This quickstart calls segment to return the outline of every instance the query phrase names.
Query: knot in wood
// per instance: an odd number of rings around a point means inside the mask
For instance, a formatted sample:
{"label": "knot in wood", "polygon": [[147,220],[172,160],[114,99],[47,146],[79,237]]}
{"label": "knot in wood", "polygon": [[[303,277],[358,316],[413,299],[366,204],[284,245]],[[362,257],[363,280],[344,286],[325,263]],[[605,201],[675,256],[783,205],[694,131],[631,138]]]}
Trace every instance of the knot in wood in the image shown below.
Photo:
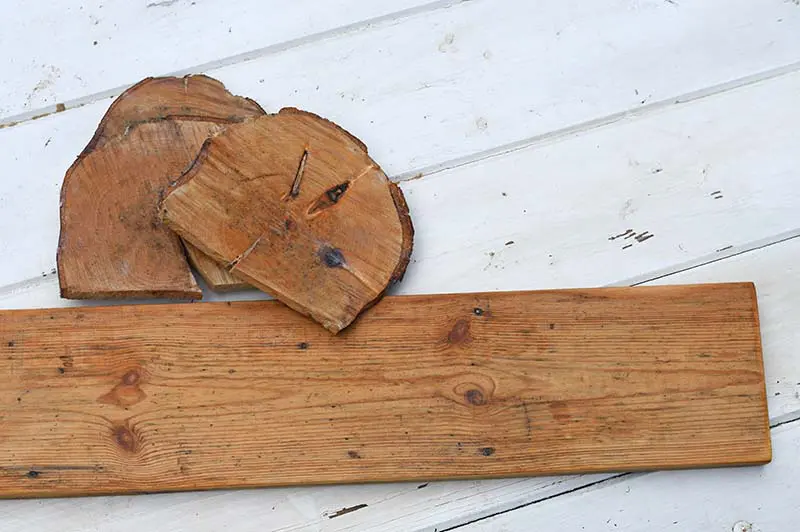
{"label": "knot in wood", "polygon": [[447,339],[448,343],[455,345],[465,343],[471,341],[470,326],[469,321],[465,319],[458,319],[448,334]]}
{"label": "knot in wood", "polygon": [[137,384],[140,379],[140,375],[138,371],[134,369],[127,372],[123,375],[122,380],[122,384],[132,386]]}
{"label": "knot in wood", "polygon": [[486,404],[487,402],[482,391],[478,389],[473,388],[466,391],[464,395],[467,402],[475,406],[481,406]]}
{"label": "knot in wood", "polygon": [[113,436],[116,443],[124,450],[131,453],[136,451],[137,444],[135,435],[131,430],[124,426],[117,426],[113,432]]}

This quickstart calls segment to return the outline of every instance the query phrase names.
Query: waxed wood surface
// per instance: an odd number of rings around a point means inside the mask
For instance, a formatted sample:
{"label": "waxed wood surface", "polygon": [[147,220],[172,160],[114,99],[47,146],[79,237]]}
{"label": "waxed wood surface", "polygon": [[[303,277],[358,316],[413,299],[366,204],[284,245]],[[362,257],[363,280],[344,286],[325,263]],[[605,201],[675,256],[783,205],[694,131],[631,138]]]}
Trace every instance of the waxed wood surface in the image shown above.
{"label": "waxed wood surface", "polygon": [[0,313],[0,398],[2,402],[0,492],[3,496],[69,495],[370,481],[511,476],[575,472],[754,464],[770,461],[770,446],[756,300],[752,283],[388,297],[336,337],[277,302],[205,303],[7,311]]}

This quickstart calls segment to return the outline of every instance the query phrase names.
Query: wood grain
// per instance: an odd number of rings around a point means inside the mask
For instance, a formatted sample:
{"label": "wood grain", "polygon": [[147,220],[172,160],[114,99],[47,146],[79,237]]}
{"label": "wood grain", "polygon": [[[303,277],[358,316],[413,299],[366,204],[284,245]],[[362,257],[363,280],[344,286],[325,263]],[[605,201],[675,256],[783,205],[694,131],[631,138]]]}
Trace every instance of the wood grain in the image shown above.
{"label": "wood grain", "polygon": [[0,313],[0,394],[3,416],[0,426],[0,495],[21,497],[420,479],[489,477],[597,471],[758,464],[771,459],[755,290],[751,283],[711,285],[389,297],[336,337],[277,302],[223,303],[7,311]]}
{"label": "wood grain", "polygon": [[276,113],[231,126],[205,143],[196,160],[169,191],[161,205],[162,216],[168,227],[220,264],[228,264],[228,271],[269,293],[297,311],[313,318],[335,334],[347,327],[358,314],[382,298],[389,285],[403,279],[412,249],[413,229],[403,193],[368,155],[366,146],[339,126],[309,112],[288,108]]}
{"label": "wood grain", "polygon": [[[163,227],[157,214],[157,205],[165,188],[193,161],[206,138],[222,130],[224,125],[265,114],[255,101],[231,95],[217,79],[200,76],[148,78],[128,89],[112,103],[87,146],[67,172],[62,186],[61,207],[61,228],[58,251],[58,270],[62,296],[74,299],[106,299],[160,297],[199,299],[203,296],[191,273],[179,240]],[[233,288],[242,284],[211,260],[193,257],[196,267],[212,287],[229,285]]]}

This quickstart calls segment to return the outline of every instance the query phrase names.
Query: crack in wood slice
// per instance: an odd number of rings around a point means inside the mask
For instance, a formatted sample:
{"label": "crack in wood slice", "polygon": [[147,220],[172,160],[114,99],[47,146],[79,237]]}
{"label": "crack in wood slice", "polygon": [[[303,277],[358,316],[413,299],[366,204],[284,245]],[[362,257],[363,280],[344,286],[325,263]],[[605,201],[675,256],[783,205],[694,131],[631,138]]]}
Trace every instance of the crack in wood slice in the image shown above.
{"label": "crack in wood slice", "polygon": [[170,190],[162,203],[162,217],[181,237],[258,288],[268,292],[292,308],[313,318],[334,333],[348,326],[359,313],[379,300],[391,283],[401,280],[409,261],[414,231],[402,192],[368,155],[364,145],[340,127],[315,115],[294,109],[284,109],[279,113],[232,126],[207,141],[194,163]]}
{"label": "crack in wood slice", "polygon": [[[251,100],[231,95],[220,82],[205,76],[188,76],[183,78],[148,78],[127,90],[112,103],[91,140],[64,177],[61,201],[61,231],[58,253],[59,278],[63,297],[77,299],[145,298],[149,297],[200,298],[202,294],[192,275],[179,240],[161,224],[157,206],[165,187],[191,164],[205,139],[218,132],[226,125],[264,114],[263,109]],[[187,243],[185,251],[191,262],[213,289],[237,289],[248,285]]]}

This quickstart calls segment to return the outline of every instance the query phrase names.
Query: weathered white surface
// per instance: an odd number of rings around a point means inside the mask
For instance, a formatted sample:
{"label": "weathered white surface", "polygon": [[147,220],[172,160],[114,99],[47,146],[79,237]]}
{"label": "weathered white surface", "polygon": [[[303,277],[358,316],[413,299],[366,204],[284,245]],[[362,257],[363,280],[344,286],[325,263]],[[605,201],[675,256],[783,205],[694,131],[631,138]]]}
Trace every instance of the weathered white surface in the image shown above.
{"label": "weathered white surface", "polygon": [[[3,532],[26,532],[32,530],[48,530],[54,521],[59,523],[59,531],[66,532],[92,530],[107,532],[130,532],[134,530],[166,530],[172,532],[216,532],[226,528],[239,532],[319,530],[334,531],[407,531],[423,529],[433,530],[437,524],[452,519],[454,515],[481,516],[481,508],[512,508],[506,504],[514,500],[528,500],[530,496],[547,497],[601,478],[595,475],[564,478],[521,479],[484,482],[475,481],[381,485],[210,492],[52,500],[0,501],[0,511],[3,517]],[[337,511],[367,503],[367,507],[335,517]]]}
{"label": "weathered white surface", "polygon": [[[709,91],[708,86],[750,76],[786,64],[800,64],[800,13],[781,2],[763,8],[745,0],[688,3],[678,6],[663,1],[646,3],[555,1],[539,3],[475,0],[334,37],[214,71],[235,92],[252,96],[269,109],[291,104],[307,108],[334,119],[366,141],[375,157],[390,174],[409,177],[422,169],[452,166],[507,146],[544,141],[565,128],[582,129],[594,127],[594,120],[613,122],[626,112],[657,113],[680,96],[692,99]],[[0,286],[25,281],[52,269],[57,232],[55,202],[64,171],[89,139],[110,100],[104,101],[0,130],[0,165],[4,170],[0,206],[12,206],[0,222],[0,253],[14,255],[15,261],[0,271]],[[768,114],[762,118],[755,113],[729,117],[742,131],[751,119],[760,123],[735,142],[746,144],[756,130],[781,137],[775,150],[782,150],[797,108],[791,88],[780,91],[781,106],[773,98],[746,101]],[[578,192],[560,173],[534,165],[529,168],[515,168],[515,175],[527,181],[532,195],[542,186]],[[593,175],[570,153],[574,177],[591,180]],[[508,168],[478,170],[492,173],[485,185],[497,184]],[[662,164],[679,163],[693,154],[664,155]],[[474,184],[476,174],[463,186],[483,198],[486,194]],[[635,159],[630,162],[654,166],[636,171],[655,171],[658,160]],[[676,147],[681,131],[672,128],[667,145]],[[22,219],[30,219],[25,232],[9,231]],[[723,157],[732,151],[722,146],[708,158]],[[766,171],[783,170],[781,159]],[[612,209],[619,212],[627,197]],[[41,207],[50,218],[35,213]],[[660,182],[665,183],[667,175],[656,175]],[[721,40],[726,46],[706,45]],[[704,124],[694,123],[698,134]],[[618,188],[630,183],[618,180]],[[26,242],[12,241],[15,235]]]}
{"label": "weathered white surface", "polygon": [[[683,104],[679,104],[504,155],[485,159],[403,184],[412,215],[417,222],[413,261],[400,290],[418,293],[601,285],[691,260],[734,246],[800,228],[796,214],[800,209],[800,187],[794,186],[800,153],[796,148],[796,124],[800,122],[800,106],[789,105],[800,91],[800,73],[793,73]],[[0,250],[18,258],[0,271],[0,284],[16,283],[52,272],[58,233],[58,194],[62,175],[55,173],[50,180],[30,178],[23,168],[39,160],[31,154],[21,158],[0,194],[0,207],[7,195],[10,205],[41,205],[26,217],[26,232],[13,231],[19,222],[10,216],[0,217],[0,230],[5,236]],[[54,133],[37,126],[18,126],[19,147],[45,144],[44,134]],[[609,239],[630,230],[640,237],[622,238]],[[736,112],[747,105],[753,114]],[[89,113],[88,107],[67,114]],[[23,300],[19,303],[28,307],[34,302]]]}
{"label": "weathered white surface", "polygon": [[119,89],[149,75],[160,75],[190,69],[198,70],[239,61],[248,57],[272,53],[316,39],[346,32],[376,21],[407,16],[406,10],[419,11],[433,9],[461,1],[389,0],[326,0],[322,2],[311,0],[247,0],[225,1],[192,0],[60,0],[53,2],[33,2],[26,0],[3,0],[3,16],[0,24],[0,68],[0,95],[0,121],[14,120],[53,108],[59,102],[86,101],[87,96]]}
{"label": "weathered white surface", "polygon": [[753,468],[635,474],[617,479],[460,528],[464,532],[497,532],[543,530],[557,530],[565,532],[596,531],[630,532],[643,530],[655,532],[662,531],[776,532],[797,530],[797,522],[800,511],[797,494],[800,488],[800,421],[773,429],[774,461],[769,465]]}
{"label": "weathered white surface", "polygon": [[[83,104],[147,75],[183,71],[201,65],[235,91],[256,98],[268,109],[297,104],[328,116],[362,137],[387,171],[399,179],[437,172],[404,184],[418,232],[414,260],[398,293],[540,288],[613,284],[755,280],[759,291],[770,413],[773,424],[800,416],[799,302],[800,210],[796,124],[800,123],[800,9],[792,2],[622,0],[521,2],[515,0],[332,2],[211,2],[112,1],[39,6],[18,2],[4,10],[0,51],[0,122],[53,109],[56,102]],[[651,474],[632,478],[631,494],[595,489],[587,500],[558,494],[605,479],[610,475],[484,481],[325,487],[35,501],[0,501],[0,530],[279,530],[442,530],[542,499],[549,499],[476,526],[504,523],[508,530],[566,528],[647,530],[677,526],[684,530],[729,530],[739,520],[751,521],[763,530],[793,530],[790,479],[800,455],[795,435],[788,446],[776,428],[775,457],[779,466],[762,469]],[[106,96],[96,102],[0,130],[0,254],[0,308],[63,306],[52,270],[58,227],[58,192],[63,173],[91,135],[110,101]],[[747,497],[736,498],[748,482],[770,503],[752,514]],[[635,516],[631,521],[609,521],[616,507]],[[369,506],[334,518],[338,510],[362,504]],[[688,479],[688,489],[669,485],[675,478]],[[670,520],[676,507],[684,517]]]}

